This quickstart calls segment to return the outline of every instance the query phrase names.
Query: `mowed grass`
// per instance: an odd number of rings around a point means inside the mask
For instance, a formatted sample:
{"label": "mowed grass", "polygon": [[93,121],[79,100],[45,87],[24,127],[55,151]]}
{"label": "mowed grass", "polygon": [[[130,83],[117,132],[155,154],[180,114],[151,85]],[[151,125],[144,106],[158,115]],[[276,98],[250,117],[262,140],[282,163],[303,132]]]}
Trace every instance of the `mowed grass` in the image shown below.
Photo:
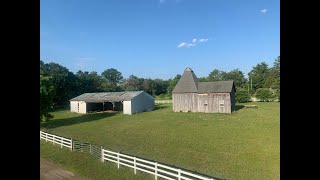
{"label": "mowed grass", "polygon": [[[82,115],[70,112],[69,110],[60,110],[53,113],[56,118],[52,121],[44,124],[41,126],[48,128],[49,132],[63,136],[94,143],[113,150],[176,166],[201,173],[220,178],[233,179],[280,179],[280,102],[245,103],[248,104],[256,104],[259,108],[243,108],[243,104],[237,104],[237,111],[231,114],[182,113],[174,113],[170,104],[158,105],[154,111],[130,115],[103,113]],[[147,180],[153,177],[146,176]]]}
{"label": "mowed grass", "polygon": [[88,177],[92,179],[110,180],[121,179],[130,179],[134,180],[145,179],[151,179],[153,176],[145,173],[137,173],[137,175],[134,175],[133,170],[123,166],[119,170],[116,164],[106,163],[102,164],[99,160],[92,158],[91,154],[76,152],[71,152],[69,149],[63,148],[62,149],[58,146],[41,140],[40,145],[40,157],[53,162],[59,164],[63,166],[68,170],[76,174]]}

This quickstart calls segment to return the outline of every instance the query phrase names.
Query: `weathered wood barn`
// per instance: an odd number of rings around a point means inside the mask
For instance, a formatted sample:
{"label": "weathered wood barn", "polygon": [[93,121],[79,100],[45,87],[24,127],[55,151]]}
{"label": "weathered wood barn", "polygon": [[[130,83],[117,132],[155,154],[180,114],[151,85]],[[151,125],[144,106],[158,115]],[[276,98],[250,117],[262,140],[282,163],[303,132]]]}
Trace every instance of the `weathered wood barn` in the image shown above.
{"label": "weathered wood barn", "polygon": [[182,76],[175,87],[172,92],[173,106],[173,110],[176,112],[195,112],[218,113],[232,113],[235,109],[235,95],[236,89],[233,81],[226,81],[204,82],[200,82],[194,73],[190,68],[186,68]]}
{"label": "weathered wood barn", "polygon": [[154,109],[154,97],[147,93],[143,91],[130,91],[126,92],[108,92],[90,93],[86,93],[76,97],[70,100],[70,106],[71,112],[81,113],[85,113],[98,111],[123,111],[124,114],[132,114],[145,111],[150,111]]}

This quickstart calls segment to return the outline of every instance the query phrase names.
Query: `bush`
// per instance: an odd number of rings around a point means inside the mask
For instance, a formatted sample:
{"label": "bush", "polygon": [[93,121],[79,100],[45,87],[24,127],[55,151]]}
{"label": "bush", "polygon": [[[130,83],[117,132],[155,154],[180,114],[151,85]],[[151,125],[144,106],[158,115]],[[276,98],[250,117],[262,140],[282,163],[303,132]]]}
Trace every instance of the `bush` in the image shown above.
{"label": "bush", "polygon": [[273,94],[272,93],[269,89],[265,88],[260,88],[258,89],[257,89],[256,93],[256,97],[262,101],[269,101],[273,98]]}
{"label": "bush", "polygon": [[239,103],[243,102],[247,102],[251,99],[250,98],[248,91],[244,89],[239,89],[236,93],[235,99],[236,97],[236,102],[241,102]]}

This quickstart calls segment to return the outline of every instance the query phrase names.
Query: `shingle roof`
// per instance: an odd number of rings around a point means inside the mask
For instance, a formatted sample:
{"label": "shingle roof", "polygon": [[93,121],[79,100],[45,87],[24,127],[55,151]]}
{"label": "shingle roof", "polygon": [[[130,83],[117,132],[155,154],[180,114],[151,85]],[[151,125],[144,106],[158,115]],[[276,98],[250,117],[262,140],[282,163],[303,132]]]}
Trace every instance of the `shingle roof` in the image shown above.
{"label": "shingle roof", "polygon": [[200,93],[219,92],[231,92],[234,85],[234,81],[230,80],[231,81],[225,81],[205,82],[200,82],[194,73],[190,68],[186,68],[182,76],[173,90],[172,93]]}
{"label": "shingle roof", "polygon": [[214,82],[199,82],[198,87],[198,93],[204,93],[217,92],[215,93],[222,92],[228,92],[228,93],[232,91],[232,86],[233,88],[234,82],[232,81],[216,81]]}
{"label": "shingle roof", "polygon": [[81,95],[74,98],[70,99],[70,101],[78,101],[93,102],[91,103],[98,102],[113,102],[126,101],[130,101],[130,100],[144,91],[128,91],[126,92],[107,92],[89,93],[85,93]]}
{"label": "shingle roof", "polygon": [[194,73],[190,68],[186,68],[182,76],[175,87],[172,92],[175,93],[181,92],[186,93],[194,92],[198,92],[198,79]]}

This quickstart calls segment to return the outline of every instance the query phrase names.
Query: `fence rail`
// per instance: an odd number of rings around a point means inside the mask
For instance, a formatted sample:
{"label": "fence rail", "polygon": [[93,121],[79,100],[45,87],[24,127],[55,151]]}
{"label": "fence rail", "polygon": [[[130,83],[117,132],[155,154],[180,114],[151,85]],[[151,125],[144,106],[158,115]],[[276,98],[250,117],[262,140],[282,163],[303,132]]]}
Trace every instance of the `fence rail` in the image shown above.
{"label": "fence rail", "polygon": [[61,146],[62,149],[63,146],[71,149],[72,151],[72,139],[65,138],[63,137],[48,133],[40,131],[40,140],[43,139],[47,141],[45,142],[49,141],[53,143],[53,144],[57,144]]}
{"label": "fence rail", "polygon": [[172,103],[172,100],[155,100],[155,104],[161,104]]}
{"label": "fence rail", "polygon": [[156,180],[159,177],[166,179],[173,180],[179,179],[177,180],[213,180],[213,178],[191,172],[163,164],[156,162],[151,161],[128,155],[104,149],[100,145],[100,147],[87,142],[83,142],[76,140],[71,139],[40,131],[40,140],[42,139],[52,142],[53,144],[57,144],[61,145],[61,149],[64,146],[71,149],[72,151],[76,151],[89,153],[103,162],[109,161],[116,163],[118,168],[120,168],[120,165],[126,166],[134,169],[134,173],[136,174],[138,170],[154,175]]}

